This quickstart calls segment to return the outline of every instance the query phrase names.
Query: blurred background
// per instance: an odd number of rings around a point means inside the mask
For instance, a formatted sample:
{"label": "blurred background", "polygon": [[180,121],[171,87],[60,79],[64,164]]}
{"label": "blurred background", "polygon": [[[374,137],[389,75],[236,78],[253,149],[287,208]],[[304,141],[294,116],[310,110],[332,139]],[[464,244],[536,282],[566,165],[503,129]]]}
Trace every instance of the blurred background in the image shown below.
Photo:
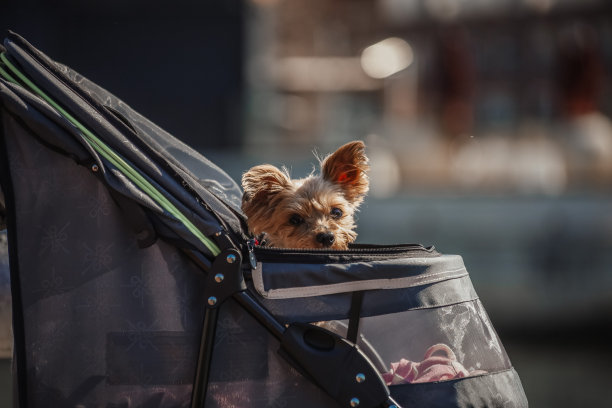
{"label": "blurred background", "polygon": [[[417,242],[436,246],[440,252],[462,254],[476,288],[522,380],[531,407],[611,406],[612,394],[612,184],[612,2],[602,0],[284,0],[146,1],[4,0],[0,27],[18,32],[51,57],[74,68],[216,162],[238,181],[243,170],[263,162],[289,166],[294,176],[305,176],[316,162],[312,151],[324,154],[352,139],[365,139],[372,166],[371,191],[359,214],[359,241],[373,243]],[[10,402],[10,301],[5,239],[0,235],[3,260],[0,264],[0,407]]]}

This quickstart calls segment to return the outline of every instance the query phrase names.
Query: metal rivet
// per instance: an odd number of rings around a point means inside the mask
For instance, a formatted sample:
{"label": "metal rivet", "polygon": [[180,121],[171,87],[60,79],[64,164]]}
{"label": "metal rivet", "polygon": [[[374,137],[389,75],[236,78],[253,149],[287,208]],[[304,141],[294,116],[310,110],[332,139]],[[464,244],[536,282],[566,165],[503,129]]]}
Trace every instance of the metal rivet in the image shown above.
{"label": "metal rivet", "polygon": [[350,406],[353,407],[358,407],[360,403],[359,399],[355,397],[350,400]]}
{"label": "metal rivet", "polygon": [[236,260],[236,256],[233,254],[229,254],[226,259],[227,262],[231,264],[235,262]]}
{"label": "metal rivet", "polygon": [[91,169],[93,172],[97,172],[99,170],[99,166],[97,164],[93,164],[91,167]]}
{"label": "metal rivet", "polygon": [[216,304],[217,302],[217,298],[213,296],[212,296],[208,298],[208,304],[212,306]]}
{"label": "metal rivet", "polygon": [[221,236],[222,232],[223,231],[217,231],[214,235],[217,237]]}
{"label": "metal rivet", "polygon": [[360,383],[364,382],[366,378],[364,374],[362,373],[358,373],[356,376],[356,380],[359,384]]}
{"label": "metal rivet", "polygon": [[214,280],[218,283],[221,283],[224,279],[224,275],[220,273],[219,273],[214,276]]}

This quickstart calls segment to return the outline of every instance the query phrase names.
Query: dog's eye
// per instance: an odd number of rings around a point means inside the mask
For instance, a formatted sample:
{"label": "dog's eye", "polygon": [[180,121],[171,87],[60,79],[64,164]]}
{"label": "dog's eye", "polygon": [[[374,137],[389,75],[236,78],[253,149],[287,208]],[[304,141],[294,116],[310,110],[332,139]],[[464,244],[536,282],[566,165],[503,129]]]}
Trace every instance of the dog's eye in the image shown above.
{"label": "dog's eye", "polygon": [[339,208],[332,208],[330,213],[332,217],[332,218],[337,219],[341,217],[342,217],[343,213]]}
{"label": "dog's eye", "polygon": [[304,219],[300,216],[298,214],[294,214],[290,216],[289,223],[296,226],[302,224],[304,221]]}

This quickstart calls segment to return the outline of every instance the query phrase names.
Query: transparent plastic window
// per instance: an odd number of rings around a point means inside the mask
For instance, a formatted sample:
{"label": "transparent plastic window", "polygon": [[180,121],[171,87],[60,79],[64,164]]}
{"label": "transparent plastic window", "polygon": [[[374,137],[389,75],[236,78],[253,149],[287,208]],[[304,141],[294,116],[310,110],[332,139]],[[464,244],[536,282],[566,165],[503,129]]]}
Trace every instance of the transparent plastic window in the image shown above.
{"label": "transparent plastic window", "polygon": [[[444,381],[491,373],[510,368],[510,362],[480,302],[477,300],[438,308],[412,310],[399,313],[362,318],[359,323],[358,345],[378,369],[387,385]],[[344,320],[320,323],[318,324],[345,337],[347,333],[348,322]]]}

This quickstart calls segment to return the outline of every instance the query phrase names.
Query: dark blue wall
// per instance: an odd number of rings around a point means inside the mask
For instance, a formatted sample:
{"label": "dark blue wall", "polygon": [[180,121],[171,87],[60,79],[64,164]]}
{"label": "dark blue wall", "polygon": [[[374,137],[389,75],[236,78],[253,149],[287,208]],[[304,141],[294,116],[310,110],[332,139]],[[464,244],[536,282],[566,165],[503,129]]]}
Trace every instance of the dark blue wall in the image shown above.
{"label": "dark blue wall", "polygon": [[237,146],[242,142],[243,47],[244,5],[241,0],[175,1],[62,0],[56,1],[34,0],[11,0],[1,6],[0,29],[4,35],[7,29],[13,30],[54,59],[69,66],[113,93],[147,117],[177,137],[196,148]]}

